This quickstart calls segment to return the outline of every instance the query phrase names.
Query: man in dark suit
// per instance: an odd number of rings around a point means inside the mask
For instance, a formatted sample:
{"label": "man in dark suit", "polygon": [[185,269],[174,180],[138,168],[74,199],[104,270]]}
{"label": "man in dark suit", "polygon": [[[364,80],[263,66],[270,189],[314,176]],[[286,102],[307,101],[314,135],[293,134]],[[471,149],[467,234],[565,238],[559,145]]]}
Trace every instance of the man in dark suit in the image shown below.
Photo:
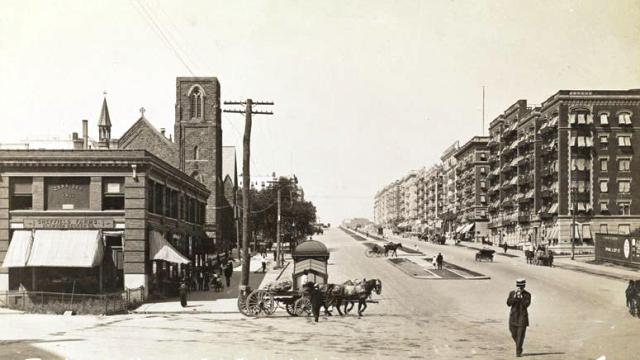
{"label": "man in dark suit", "polygon": [[516,357],[522,357],[523,345],[527,326],[529,326],[528,311],[527,309],[531,302],[531,294],[525,290],[526,280],[524,279],[518,279],[516,282],[516,290],[512,290],[509,294],[507,301],[507,306],[511,307],[509,321],[509,328],[512,337],[516,345]]}

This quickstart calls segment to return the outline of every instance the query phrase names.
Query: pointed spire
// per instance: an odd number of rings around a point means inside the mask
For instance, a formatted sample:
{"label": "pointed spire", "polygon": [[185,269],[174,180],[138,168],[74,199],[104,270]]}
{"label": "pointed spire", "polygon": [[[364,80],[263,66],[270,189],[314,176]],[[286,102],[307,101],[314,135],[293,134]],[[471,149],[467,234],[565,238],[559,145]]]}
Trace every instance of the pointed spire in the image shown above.
{"label": "pointed spire", "polygon": [[111,127],[109,112],[106,99],[106,92],[105,92],[100,116],[98,124],[98,126],[103,127],[101,126],[107,127]]}

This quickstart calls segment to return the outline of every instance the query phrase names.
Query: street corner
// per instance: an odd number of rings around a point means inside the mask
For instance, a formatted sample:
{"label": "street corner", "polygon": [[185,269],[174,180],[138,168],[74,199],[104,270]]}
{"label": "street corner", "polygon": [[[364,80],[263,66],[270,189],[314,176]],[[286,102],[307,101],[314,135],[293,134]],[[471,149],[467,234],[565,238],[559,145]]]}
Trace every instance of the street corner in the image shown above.
{"label": "street corner", "polygon": [[431,280],[484,280],[491,278],[488,276],[445,261],[441,269],[434,268],[432,264],[433,259],[428,257],[414,260],[406,258],[392,258],[387,260],[396,267],[407,274],[415,278]]}

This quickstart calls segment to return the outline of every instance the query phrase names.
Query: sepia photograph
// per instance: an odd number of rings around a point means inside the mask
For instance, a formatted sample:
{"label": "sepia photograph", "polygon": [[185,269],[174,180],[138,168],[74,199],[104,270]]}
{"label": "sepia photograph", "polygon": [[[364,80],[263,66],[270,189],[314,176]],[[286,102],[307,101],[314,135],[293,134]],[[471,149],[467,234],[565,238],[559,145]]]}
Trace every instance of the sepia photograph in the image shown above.
{"label": "sepia photograph", "polygon": [[640,156],[640,52],[640,0],[236,0],[0,0],[0,360],[152,359],[239,360],[364,360],[441,359],[640,360]]}

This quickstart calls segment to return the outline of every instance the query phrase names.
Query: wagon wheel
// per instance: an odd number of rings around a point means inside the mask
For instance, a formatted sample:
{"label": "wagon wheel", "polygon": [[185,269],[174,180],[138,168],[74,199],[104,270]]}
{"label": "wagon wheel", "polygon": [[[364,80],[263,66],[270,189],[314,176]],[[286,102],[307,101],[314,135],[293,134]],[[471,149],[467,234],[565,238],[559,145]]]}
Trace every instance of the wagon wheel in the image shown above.
{"label": "wagon wheel", "polygon": [[276,309],[276,305],[272,294],[266,290],[260,290],[260,289],[252,292],[247,298],[246,302],[246,306],[250,315],[257,316],[263,312],[267,315],[271,315]]}
{"label": "wagon wheel", "polygon": [[367,257],[372,257],[376,254],[375,253],[373,250],[369,249],[365,251],[366,258]]}
{"label": "wagon wheel", "polygon": [[303,297],[295,301],[294,308],[294,310],[297,316],[310,316],[312,311],[311,310],[311,304],[310,299],[306,297]]}
{"label": "wagon wheel", "polygon": [[237,305],[238,309],[242,314],[246,316],[250,316],[252,315],[249,310],[247,306],[247,300],[248,296],[247,295],[243,295],[241,291],[237,299]]}
{"label": "wagon wheel", "polygon": [[298,316],[295,312],[295,303],[291,302],[287,302],[289,303],[286,303],[285,308],[288,314],[292,316]]}

